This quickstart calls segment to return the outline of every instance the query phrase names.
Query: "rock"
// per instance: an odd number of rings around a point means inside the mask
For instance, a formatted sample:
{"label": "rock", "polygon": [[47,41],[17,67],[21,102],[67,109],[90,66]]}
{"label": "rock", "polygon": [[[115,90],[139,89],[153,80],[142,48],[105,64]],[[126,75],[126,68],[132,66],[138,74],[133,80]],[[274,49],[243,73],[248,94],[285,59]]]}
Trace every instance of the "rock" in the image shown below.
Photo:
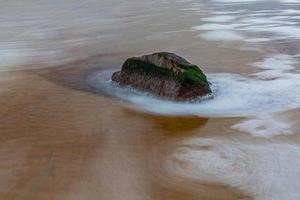
{"label": "rock", "polygon": [[153,94],[167,99],[179,101],[192,100],[212,93],[209,84],[205,75],[199,67],[190,63],[183,58],[175,54],[166,52],[160,52],[149,55],[145,55],[140,57],[133,57],[126,60],[122,67],[121,71],[115,72],[112,76],[112,80],[122,86],[130,86],[139,90],[149,92]]}

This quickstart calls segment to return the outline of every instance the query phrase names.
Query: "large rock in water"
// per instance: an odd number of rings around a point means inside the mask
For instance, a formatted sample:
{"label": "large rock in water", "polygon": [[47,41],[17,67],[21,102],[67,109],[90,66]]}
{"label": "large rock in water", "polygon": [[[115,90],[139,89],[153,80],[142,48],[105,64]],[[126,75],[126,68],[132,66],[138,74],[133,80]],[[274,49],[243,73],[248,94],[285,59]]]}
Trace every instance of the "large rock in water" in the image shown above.
{"label": "large rock in water", "polygon": [[183,58],[175,54],[166,52],[161,52],[149,55],[145,55],[140,57],[133,57],[126,60],[122,67],[121,71],[115,72],[112,76],[112,80],[123,86],[130,86],[141,91],[146,91],[158,96],[172,100],[182,101],[187,100],[192,100],[205,95],[211,94],[211,90],[209,84],[205,75],[199,67],[190,63]]}

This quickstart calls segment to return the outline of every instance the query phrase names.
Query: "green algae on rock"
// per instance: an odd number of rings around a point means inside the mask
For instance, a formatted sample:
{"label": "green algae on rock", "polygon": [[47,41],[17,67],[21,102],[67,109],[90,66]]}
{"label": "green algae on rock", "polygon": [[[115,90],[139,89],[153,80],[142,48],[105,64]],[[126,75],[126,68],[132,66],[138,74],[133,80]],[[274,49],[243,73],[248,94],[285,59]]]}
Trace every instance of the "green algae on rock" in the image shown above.
{"label": "green algae on rock", "polygon": [[181,101],[192,100],[212,93],[206,76],[199,67],[190,63],[183,58],[175,54],[166,52],[161,52],[139,57],[133,57],[126,60],[122,67],[121,71],[115,72],[112,76],[112,80],[122,86],[130,86],[139,90],[149,92],[160,97],[172,100]]}

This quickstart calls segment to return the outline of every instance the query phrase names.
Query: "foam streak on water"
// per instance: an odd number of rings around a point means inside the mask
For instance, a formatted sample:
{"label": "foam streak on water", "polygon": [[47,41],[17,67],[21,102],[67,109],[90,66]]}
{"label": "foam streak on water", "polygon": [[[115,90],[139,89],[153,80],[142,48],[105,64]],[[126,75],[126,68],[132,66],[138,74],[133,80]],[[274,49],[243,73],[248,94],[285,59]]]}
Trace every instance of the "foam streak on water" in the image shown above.
{"label": "foam streak on water", "polygon": [[201,138],[184,141],[180,144],[174,153],[169,159],[166,164],[167,171],[188,178],[210,183],[219,183],[228,184],[233,187],[235,187],[254,197],[258,200],[296,200],[300,199],[300,195],[299,191],[300,185],[300,170],[298,166],[300,165],[300,147],[296,145],[281,143],[269,143],[253,144],[221,138]]}
{"label": "foam streak on water", "polygon": [[[274,1],[273,4],[279,3],[281,9],[259,10],[240,9],[239,12],[219,12],[218,9],[211,12],[214,17],[207,17],[200,19],[204,22],[191,28],[194,30],[199,30],[199,36],[207,40],[218,41],[228,40],[259,43],[260,42],[274,41],[282,39],[300,39],[300,30],[299,26],[300,22],[299,15],[299,11],[296,6],[300,4],[300,1],[288,1],[290,3],[295,3],[294,6],[289,7],[286,3],[287,1]],[[225,2],[232,6],[231,3],[240,3],[245,2],[254,4],[253,0],[217,0],[220,1]],[[225,38],[221,38],[224,33],[226,33]]]}
{"label": "foam streak on water", "polygon": [[256,137],[270,137],[278,135],[289,135],[293,133],[291,129],[292,125],[290,122],[277,119],[271,115],[269,114],[262,114],[255,117],[241,122],[232,126],[231,128],[236,129],[243,132],[248,132],[252,135]]}

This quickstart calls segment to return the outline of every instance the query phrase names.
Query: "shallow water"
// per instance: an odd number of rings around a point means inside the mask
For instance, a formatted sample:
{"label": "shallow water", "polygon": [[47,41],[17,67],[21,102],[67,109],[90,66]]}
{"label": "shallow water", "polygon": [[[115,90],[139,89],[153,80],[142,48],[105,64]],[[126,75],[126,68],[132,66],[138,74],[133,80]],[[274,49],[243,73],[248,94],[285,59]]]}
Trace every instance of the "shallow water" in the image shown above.
{"label": "shallow water", "polygon": [[[1,105],[0,142],[0,199],[189,199],[256,199],[260,200],[287,199],[300,199],[300,173],[300,142],[298,121],[300,114],[300,27],[300,2],[296,0],[213,0],[209,1],[181,0],[125,1],[113,0],[69,2],[53,1],[46,2],[13,0],[0,3],[0,101]],[[178,103],[162,100],[129,88],[121,88],[111,83],[110,78],[112,72],[118,70],[127,57],[145,54],[156,51],[169,51],[177,53],[203,68],[213,85],[214,98],[191,103]]]}

